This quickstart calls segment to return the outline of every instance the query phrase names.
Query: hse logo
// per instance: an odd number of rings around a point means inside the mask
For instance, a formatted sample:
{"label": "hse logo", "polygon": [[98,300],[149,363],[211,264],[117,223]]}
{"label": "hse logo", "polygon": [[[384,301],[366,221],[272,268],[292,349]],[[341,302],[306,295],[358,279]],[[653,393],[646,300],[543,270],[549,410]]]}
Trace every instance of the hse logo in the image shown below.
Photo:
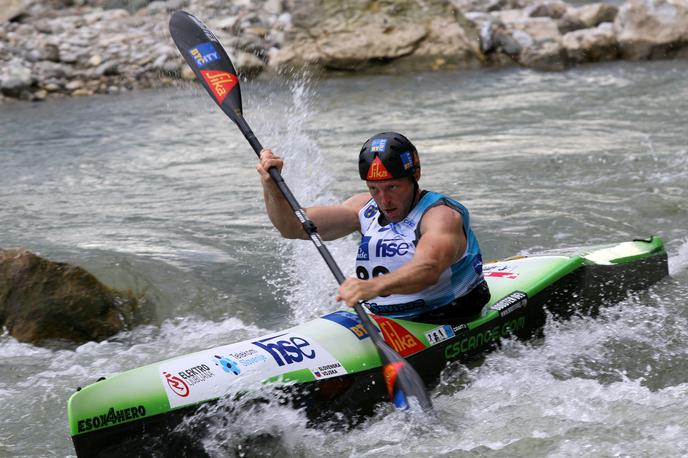
{"label": "hse logo", "polygon": [[379,157],[375,157],[375,158],[368,171],[366,179],[369,180],[385,180],[393,178],[382,162]]}
{"label": "hse logo", "polygon": [[212,43],[208,42],[199,45],[189,51],[197,66],[200,68],[207,64],[220,59],[220,55],[215,48]]}
{"label": "hse logo", "polygon": [[378,316],[374,316],[381,330],[385,341],[391,345],[400,355],[405,356],[415,353],[425,348],[425,347],[417,338],[396,322],[392,320]]}
{"label": "hse logo", "polygon": [[304,361],[304,358],[313,359],[317,356],[314,349],[310,347],[310,343],[304,338],[297,336],[289,336],[286,334],[281,334],[276,336],[271,337],[252,342],[253,344],[266,351],[270,354],[279,366],[288,365]]}
{"label": "hse logo", "polygon": [[218,103],[222,104],[225,98],[238,82],[237,76],[227,72],[211,70],[201,70],[200,72],[205,81],[210,88]]}
{"label": "hse logo", "polygon": [[162,373],[166,380],[168,385],[172,391],[176,394],[181,397],[188,397],[190,392],[189,387],[184,380],[165,371]]}
{"label": "hse logo", "polygon": [[234,375],[238,375],[242,372],[237,362],[226,356],[222,356],[214,355],[214,356],[218,361],[215,362],[215,364],[221,367],[224,371],[228,373],[233,373]]}
{"label": "hse logo", "polygon": [[399,242],[394,239],[379,239],[375,247],[375,256],[379,258],[384,257],[389,257],[404,256],[408,254],[410,249],[412,245],[407,242]]}
{"label": "hse logo", "polygon": [[370,236],[363,236],[359,246],[356,261],[369,261],[369,242],[371,238]]}

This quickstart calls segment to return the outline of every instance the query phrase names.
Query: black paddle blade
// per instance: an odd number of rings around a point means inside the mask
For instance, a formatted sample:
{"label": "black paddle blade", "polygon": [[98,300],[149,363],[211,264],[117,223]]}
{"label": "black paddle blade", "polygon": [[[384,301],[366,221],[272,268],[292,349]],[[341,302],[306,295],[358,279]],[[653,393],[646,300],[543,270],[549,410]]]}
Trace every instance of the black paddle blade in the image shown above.
{"label": "black paddle blade", "polygon": [[169,24],[170,33],[176,45],[187,63],[194,72],[199,81],[223,111],[235,122],[243,115],[239,81],[236,71],[226,52],[216,37],[204,23],[194,16],[184,11],[177,11],[172,15]]}
{"label": "black paddle blade", "polygon": [[397,409],[407,409],[410,407],[408,398],[415,397],[423,411],[428,412],[432,410],[432,403],[427,393],[424,383],[415,369],[403,358],[395,351],[384,342],[377,346],[383,357],[383,374],[388,390],[391,401]]}

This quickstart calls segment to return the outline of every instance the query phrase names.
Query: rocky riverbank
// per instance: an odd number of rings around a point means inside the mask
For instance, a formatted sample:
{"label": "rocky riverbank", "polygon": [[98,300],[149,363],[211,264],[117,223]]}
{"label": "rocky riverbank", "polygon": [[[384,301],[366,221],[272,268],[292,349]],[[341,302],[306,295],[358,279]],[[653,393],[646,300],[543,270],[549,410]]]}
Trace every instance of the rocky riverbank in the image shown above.
{"label": "rocky riverbank", "polygon": [[558,0],[358,0],[346,2],[330,0],[85,0],[0,0],[0,99],[41,100],[53,95],[84,95],[172,85],[181,80],[193,80],[193,73],[187,68],[169,36],[167,25],[171,12],[183,8],[204,19],[230,53],[239,72],[247,78],[261,74],[288,76],[294,72],[399,71],[468,67],[517,65],[544,70],[563,70],[577,64],[620,59],[688,58],[688,0],[629,0],[624,3],[590,3],[575,5]]}

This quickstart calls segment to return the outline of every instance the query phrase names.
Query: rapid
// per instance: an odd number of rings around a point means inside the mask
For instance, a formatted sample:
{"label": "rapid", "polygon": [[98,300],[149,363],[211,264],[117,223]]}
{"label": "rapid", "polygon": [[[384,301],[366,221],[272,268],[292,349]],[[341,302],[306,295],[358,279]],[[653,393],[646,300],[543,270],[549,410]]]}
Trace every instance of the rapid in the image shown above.
{"label": "rapid", "polygon": [[[682,456],[688,448],[688,138],[685,126],[688,60],[588,65],[557,74],[511,69],[332,78],[325,80],[243,82],[244,114],[261,142],[286,157],[285,179],[303,206],[336,202],[365,189],[358,179],[356,158],[362,142],[375,132],[393,129],[407,134],[420,150],[422,169],[421,187],[451,195],[469,207],[485,260],[558,248],[617,242],[657,234],[666,240],[671,277],[591,318],[548,322],[542,339],[504,342],[501,348],[473,364],[448,366],[432,395],[436,417],[415,417],[381,404],[376,415],[355,428],[311,427],[302,412],[276,405],[257,410],[246,404],[229,414],[200,413],[207,426],[203,442],[210,456],[254,455],[333,456]],[[157,304],[157,320],[99,343],[43,348],[17,342],[6,333],[0,335],[0,456],[73,456],[65,404],[75,389],[99,378],[164,359],[276,331],[340,308],[334,299],[336,282],[309,241],[282,241],[265,215],[254,153],[235,127],[198,86],[0,106],[0,248],[25,247],[47,258],[82,265],[107,284],[145,294]],[[350,238],[327,244],[345,273],[352,276],[356,239]]]}

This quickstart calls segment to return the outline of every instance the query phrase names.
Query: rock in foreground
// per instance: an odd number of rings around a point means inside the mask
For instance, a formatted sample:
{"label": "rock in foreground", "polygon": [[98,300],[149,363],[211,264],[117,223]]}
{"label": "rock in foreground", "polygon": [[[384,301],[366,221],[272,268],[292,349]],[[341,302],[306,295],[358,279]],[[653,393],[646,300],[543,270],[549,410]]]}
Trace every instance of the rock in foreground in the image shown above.
{"label": "rock in foreground", "polygon": [[130,292],[114,290],[104,285],[88,272],[77,266],[46,260],[26,250],[18,249],[0,250],[0,327],[5,327],[11,336],[22,342],[40,344],[52,340],[68,341],[78,344],[90,341],[101,341],[121,331],[146,321],[140,311],[138,299]]}

